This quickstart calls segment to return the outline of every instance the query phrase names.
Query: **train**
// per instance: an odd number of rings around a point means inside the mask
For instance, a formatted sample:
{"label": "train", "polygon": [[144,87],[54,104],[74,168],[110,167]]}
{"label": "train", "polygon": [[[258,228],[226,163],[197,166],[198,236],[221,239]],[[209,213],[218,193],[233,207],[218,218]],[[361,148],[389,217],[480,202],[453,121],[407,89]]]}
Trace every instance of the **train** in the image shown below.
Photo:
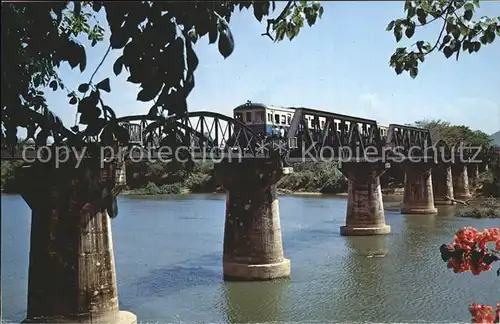
{"label": "train", "polygon": [[295,108],[288,108],[271,106],[258,103],[253,103],[248,101],[244,104],[236,107],[233,111],[233,118],[241,122],[260,136],[265,137],[279,135],[282,128],[285,133],[289,130],[293,116],[295,112]]}
{"label": "train", "polygon": [[[260,103],[254,103],[248,101],[244,104],[240,105],[233,109],[233,118],[239,121],[262,137],[267,137],[278,136],[282,134],[286,137],[292,122],[296,108],[292,107],[280,107],[267,105]],[[314,116],[306,114],[304,117],[306,118],[309,130],[315,128],[315,120]],[[387,135],[388,125],[378,125],[381,138],[385,140]],[[325,129],[326,117],[321,117],[317,118],[319,124],[319,129],[321,130]]]}

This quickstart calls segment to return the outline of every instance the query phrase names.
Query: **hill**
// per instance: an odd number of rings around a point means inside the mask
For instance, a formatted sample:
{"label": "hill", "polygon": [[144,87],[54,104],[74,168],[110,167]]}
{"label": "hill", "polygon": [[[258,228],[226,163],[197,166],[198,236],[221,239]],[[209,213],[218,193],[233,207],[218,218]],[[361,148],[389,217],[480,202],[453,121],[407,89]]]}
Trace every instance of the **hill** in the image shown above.
{"label": "hill", "polygon": [[491,135],[491,137],[493,141],[493,143],[491,144],[495,145],[500,146],[500,131],[497,132]]}

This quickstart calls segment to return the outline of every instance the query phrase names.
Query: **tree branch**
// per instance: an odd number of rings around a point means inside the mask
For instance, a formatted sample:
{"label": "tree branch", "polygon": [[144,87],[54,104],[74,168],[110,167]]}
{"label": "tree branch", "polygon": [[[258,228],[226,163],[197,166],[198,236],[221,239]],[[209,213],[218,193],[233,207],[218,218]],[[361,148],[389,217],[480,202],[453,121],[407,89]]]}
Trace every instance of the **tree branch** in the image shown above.
{"label": "tree branch", "polygon": [[[444,22],[441,30],[434,46],[427,52],[423,54],[426,55],[434,51],[440,43],[441,38],[445,29],[447,22],[446,18],[447,19],[449,15],[449,13],[447,9],[446,11],[446,15],[444,18],[445,21]],[[448,7],[449,9],[449,6]]]}
{"label": "tree branch", "polygon": [[111,45],[109,45],[107,50],[104,55],[101,61],[98,65],[95,70],[91,76],[91,77],[88,83],[91,84],[94,77],[104,62],[109,53],[111,49]]}
{"label": "tree branch", "polygon": [[266,32],[261,34],[261,36],[267,36],[273,41],[275,41],[271,34],[270,33],[270,29],[271,25],[276,23],[283,19],[285,16],[287,11],[291,8],[292,4],[294,4],[294,1],[288,1],[288,2],[282,11],[278,16],[277,18],[271,19],[267,19],[267,21]]}
{"label": "tree branch", "polygon": [[[111,49],[111,43],[108,47],[108,48],[100,62],[94,71],[90,78],[88,83],[89,85],[91,84],[94,77],[98,71],[101,67],[108,55]],[[74,125],[76,126],[78,123],[78,109],[77,112],[75,114],[75,120]],[[87,92],[85,92],[84,95],[85,96]]]}
{"label": "tree branch", "polygon": [[447,196],[444,197],[444,198],[450,201],[465,205],[470,205],[469,202],[471,200],[465,201],[459,200],[451,198]]}

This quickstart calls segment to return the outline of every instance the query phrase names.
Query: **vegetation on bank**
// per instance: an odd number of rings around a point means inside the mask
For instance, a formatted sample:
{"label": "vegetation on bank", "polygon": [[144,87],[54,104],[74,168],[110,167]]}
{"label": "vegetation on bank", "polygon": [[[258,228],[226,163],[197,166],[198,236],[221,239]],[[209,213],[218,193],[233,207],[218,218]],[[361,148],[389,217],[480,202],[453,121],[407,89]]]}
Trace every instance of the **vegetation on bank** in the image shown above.
{"label": "vegetation on bank", "polygon": [[489,197],[473,206],[469,206],[464,209],[458,211],[457,214],[458,217],[479,218],[500,218],[500,199],[498,198]]}
{"label": "vegetation on bank", "polygon": [[[193,193],[210,193],[223,191],[215,176],[213,163],[196,163],[190,171],[185,165],[174,162],[167,163],[138,163],[127,166],[127,181],[129,188],[128,194],[141,195],[184,194]],[[312,192],[336,194],[347,191],[347,181],[334,163],[302,163],[292,165],[294,173],[282,177],[277,184],[279,190],[284,193],[299,192]]]}
{"label": "vegetation on bank", "polygon": [[[128,191],[125,193],[136,195],[156,195],[173,194],[206,193],[218,192],[223,190],[215,178],[213,163],[195,163],[191,169],[182,164],[173,161],[166,163],[131,163],[126,166]],[[277,184],[280,191],[285,193],[298,192],[311,192],[335,194],[347,192],[347,182],[335,163],[301,163],[292,165],[294,173],[282,177]],[[6,193],[17,193],[16,175],[22,164],[18,162],[13,162],[2,161],[1,173],[2,183],[1,181],[2,191]]]}

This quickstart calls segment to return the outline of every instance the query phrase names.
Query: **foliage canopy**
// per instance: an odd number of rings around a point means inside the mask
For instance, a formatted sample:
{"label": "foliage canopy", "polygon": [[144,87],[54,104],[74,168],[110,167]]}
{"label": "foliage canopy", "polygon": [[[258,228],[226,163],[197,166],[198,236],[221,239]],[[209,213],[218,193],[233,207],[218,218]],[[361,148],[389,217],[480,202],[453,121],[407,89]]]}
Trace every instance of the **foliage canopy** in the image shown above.
{"label": "foliage canopy", "polygon": [[[118,142],[127,143],[129,133],[117,124],[114,110],[102,100],[101,91],[111,92],[109,77],[94,83],[95,71],[89,81],[80,85],[76,90],[66,88],[56,72],[64,61],[83,72],[87,68],[86,50],[75,38],[84,34],[91,42],[92,46],[103,40],[104,28],[95,22],[95,14],[103,10],[106,14],[106,23],[111,33],[109,47],[103,61],[111,49],[118,49],[123,52],[113,65],[114,74],[128,73],[128,81],[141,86],[136,100],[147,102],[154,101],[149,111],[150,116],[182,114],[187,111],[186,99],[195,85],[194,73],[199,62],[192,46],[201,38],[207,37],[210,44],[217,44],[220,53],[225,59],[232,54],[235,44],[229,25],[233,13],[237,10],[249,9],[258,21],[268,22],[263,35],[276,42],[294,39],[305,25],[312,26],[322,16],[324,9],[318,1],[287,1],[281,10],[276,10],[276,1],[166,2],[140,1],[135,2],[93,1],[67,1],[63,2],[42,2],[2,3],[2,142],[13,144],[17,141],[17,127],[27,128],[29,138],[35,138],[38,145],[44,145],[50,135],[57,144],[66,141],[82,143],[92,139],[107,145]],[[418,61],[423,62],[426,55],[433,51],[442,51],[447,58],[456,53],[457,60],[461,49],[476,52],[484,45],[492,43],[500,30],[497,18],[483,18],[478,22],[473,21],[474,8],[479,6],[479,1],[405,1],[406,18],[391,21],[386,30],[393,30],[396,40],[401,41],[404,28],[406,37],[411,38],[419,27],[439,21],[444,24],[435,46],[421,40],[415,44],[418,51],[409,52],[403,47],[397,48],[389,63],[398,74],[407,71],[414,78],[418,73]],[[66,129],[58,117],[48,109],[42,89],[48,86],[55,91],[66,90],[69,105],[74,105],[80,115],[79,124],[87,126],[82,132],[78,126]],[[274,17],[270,17],[275,11],[280,12]]]}

